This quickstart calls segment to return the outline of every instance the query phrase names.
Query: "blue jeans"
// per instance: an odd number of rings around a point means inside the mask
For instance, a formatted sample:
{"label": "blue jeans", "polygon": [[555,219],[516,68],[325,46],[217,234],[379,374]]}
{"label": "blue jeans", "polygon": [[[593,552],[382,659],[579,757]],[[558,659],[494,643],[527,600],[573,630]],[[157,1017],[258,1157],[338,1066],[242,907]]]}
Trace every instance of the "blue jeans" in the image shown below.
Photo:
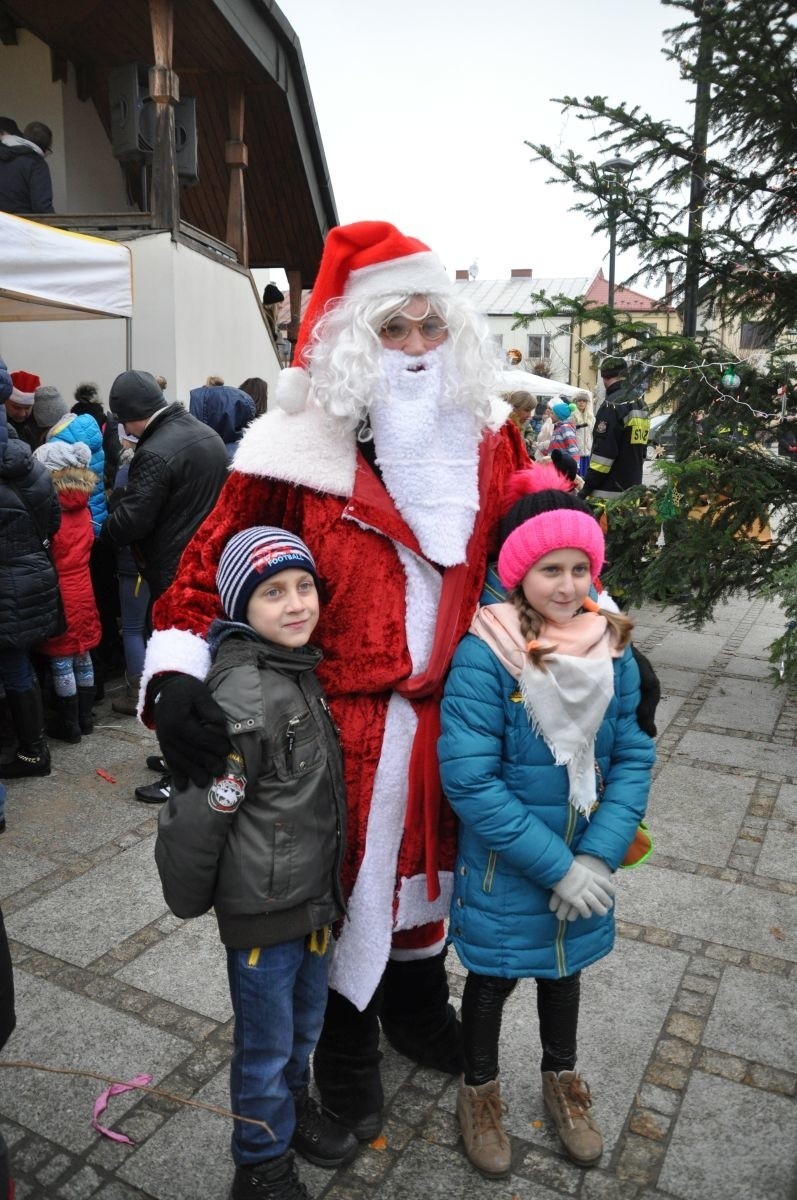
{"label": "blue jeans", "polygon": [[139,677],[142,673],[145,655],[147,635],[146,620],[150,597],[149,587],[144,580],[137,576],[119,573],[119,591],[122,635],[127,678]]}
{"label": "blue jeans", "polygon": [[18,692],[27,691],[34,683],[34,674],[27,648],[13,647],[7,647],[0,650],[0,678],[7,692],[11,691]]}
{"label": "blue jeans", "polygon": [[309,1059],[320,1035],[326,1004],[330,950],[324,956],[309,952],[304,938],[260,949],[258,961],[249,965],[257,951],[227,949],[228,978],[235,1019],[234,1046],[230,1069],[231,1109],[238,1115],[265,1121],[273,1132],[273,1137],[257,1125],[235,1121],[231,1144],[232,1156],[236,1166],[247,1166],[283,1155],[290,1145],[295,1126],[294,1094],[309,1084]]}

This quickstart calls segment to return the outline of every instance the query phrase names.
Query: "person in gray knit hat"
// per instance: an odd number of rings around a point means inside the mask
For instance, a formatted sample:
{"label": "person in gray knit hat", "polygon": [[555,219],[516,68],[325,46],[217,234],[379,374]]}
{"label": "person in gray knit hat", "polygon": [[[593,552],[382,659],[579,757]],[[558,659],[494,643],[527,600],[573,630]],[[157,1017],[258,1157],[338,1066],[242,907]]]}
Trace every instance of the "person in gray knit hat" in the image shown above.
{"label": "person in gray knit hat", "polygon": [[69,410],[67,404],[56,386],[42,385],[34,391],[33,416],[36,423],[41,429],[48,430],[54,426]]}

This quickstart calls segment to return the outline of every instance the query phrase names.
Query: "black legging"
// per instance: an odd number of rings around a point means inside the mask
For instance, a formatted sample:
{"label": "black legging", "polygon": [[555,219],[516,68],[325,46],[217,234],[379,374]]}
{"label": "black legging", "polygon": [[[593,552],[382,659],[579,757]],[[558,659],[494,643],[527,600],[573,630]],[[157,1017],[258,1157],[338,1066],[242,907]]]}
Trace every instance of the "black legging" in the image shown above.
{"label": "black legging", "polygon": [[[463,1054],[465,1065],[465,1084],[476,1087],[496,1078],[498,1074],[498,1050],[504,1004],[516,985],[517,979],[477,975],[469,971],[464,988],[461,1015],[463,1031]],[[573,975],[558,979],[537,979],[537,1006],[542,1054],[541,1071],[573,1070],[576,1060],[577,1036],[580,990],[580,971]]]}

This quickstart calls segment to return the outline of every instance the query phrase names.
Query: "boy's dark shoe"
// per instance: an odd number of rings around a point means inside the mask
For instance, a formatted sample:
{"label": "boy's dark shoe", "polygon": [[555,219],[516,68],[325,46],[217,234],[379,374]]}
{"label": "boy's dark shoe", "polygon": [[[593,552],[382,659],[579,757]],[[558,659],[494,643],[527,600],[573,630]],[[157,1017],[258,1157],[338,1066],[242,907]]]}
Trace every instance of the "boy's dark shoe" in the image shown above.
{"label": "boy's dark shoe", "polygon": [[149,770],[159,774],[163,774],[168,772],[168,768],[165,759],[162,755],[151,755],[146,757],[146,765]]}
{"label": "boy's dark shoe", "polygon": [[290,1146],[311,1164],[327,1168],[336,1168],[351,1162],[358,1152],[359,1143],[354,1134],[325,1114],[315,1100],[309,1096],[307,1089],[294,1093],[296,1116],[296,1126]]}
{"label": "boy's dark shoe", "polygon": [[293,1154],[289,1151],[279,1157],[261,1162],[251,1167],[237,1167],[230,1195],[228,1200],[311,1200],[309,1193],[296,1174]]}
{"label": "boy's dark shoe", "polygon": [[170,798],[172,782],[171,775],[167,773],[162,776],[157,782],[149,785],[143,785],[136,788],[134,793],[135,799],[144,803],[153,804],[162,803]]}

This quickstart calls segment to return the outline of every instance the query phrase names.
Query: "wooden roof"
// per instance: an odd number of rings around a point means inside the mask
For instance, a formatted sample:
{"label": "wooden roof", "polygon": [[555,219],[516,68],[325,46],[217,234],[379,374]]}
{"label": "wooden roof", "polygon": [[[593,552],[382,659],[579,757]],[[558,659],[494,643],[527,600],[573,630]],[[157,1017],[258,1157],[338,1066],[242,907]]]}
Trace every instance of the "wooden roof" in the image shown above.
{"label": "wooden roof", "polygon": [[[225,241],[230,170],[225,164],[225,143],[229,137],[227,78],[238,75],[244,82],[246,111],[243,136],[249,152],[245,181],[250,267],[282,266],[299,272],[306,287],[313,283],[326,232],[337,223],[335,204],[298,38],[273,0],[174,0],[173,68],[180,79],[180,97],[196,97],[199,184],[180,189],[180,218],[220,240]],[[153,65],[153,47],[148,0],[0,0],[0,33],[5,41],[13,40],[13,25],[27,29],[51,48],[54,64],[65,59],[74,66],[80,98],[92,99],[110,139],[108,70],[133,61]]]}

